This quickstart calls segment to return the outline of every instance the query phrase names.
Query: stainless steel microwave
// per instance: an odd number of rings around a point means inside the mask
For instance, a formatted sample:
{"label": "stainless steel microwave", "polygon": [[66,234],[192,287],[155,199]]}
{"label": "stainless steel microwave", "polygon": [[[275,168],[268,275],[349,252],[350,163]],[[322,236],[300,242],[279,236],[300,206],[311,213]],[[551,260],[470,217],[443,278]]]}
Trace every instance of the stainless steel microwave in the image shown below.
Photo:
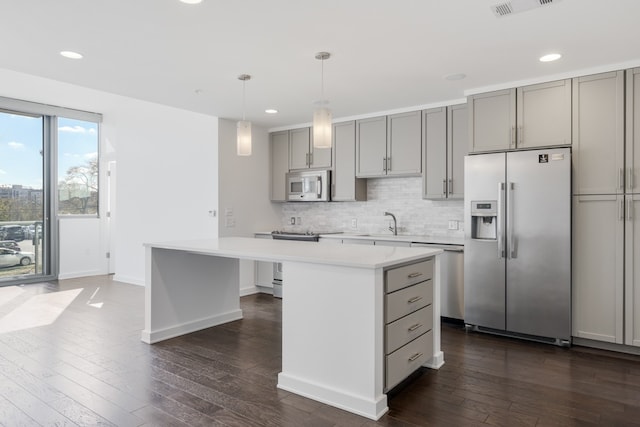
{"label": "stainless steel microwave", "polygon": [[330,201],[330,196],[329,192],[330,186],[330,170],[311,170],[307,171],[298,171],[286,173],[287,197],[287,201]]}

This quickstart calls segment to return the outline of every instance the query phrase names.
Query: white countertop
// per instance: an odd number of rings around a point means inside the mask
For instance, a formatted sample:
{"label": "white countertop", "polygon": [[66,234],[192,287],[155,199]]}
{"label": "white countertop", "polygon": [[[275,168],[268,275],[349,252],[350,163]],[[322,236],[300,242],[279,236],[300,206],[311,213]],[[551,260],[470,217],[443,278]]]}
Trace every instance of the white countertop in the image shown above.
{"label": "white countertop", "polygon": [[306,242],[238,237],[223,237],[225,238],[146,243],[144,247],[176,250],[225,257],[273,262],[284,262],[289,261],[336,265],[363,268],[381,268],[412,261],[442,253],[442,249],[432,248],[409,248],[403,247],[352,245],[324,245],[311,242]]}
{"label": "white countertop", "polygon": [[[464,246],[464,237],[433,236],[421,235],[399,235],[395,236],[391,234],[370,234],[343,232],[337,232],[339,233],[325,234],[320,234],[320,238],[335,239],[352,239],[371,240],[392,241],[418,243],[440,245]],[[264,236],[271,235],[271,232],[256,232],[255,235],[262,235]]]}

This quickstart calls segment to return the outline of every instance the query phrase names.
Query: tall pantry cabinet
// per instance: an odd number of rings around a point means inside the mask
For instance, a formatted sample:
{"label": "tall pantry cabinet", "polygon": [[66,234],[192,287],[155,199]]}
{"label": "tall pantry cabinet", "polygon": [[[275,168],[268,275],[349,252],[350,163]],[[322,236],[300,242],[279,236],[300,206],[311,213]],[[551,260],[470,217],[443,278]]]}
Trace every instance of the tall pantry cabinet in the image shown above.
{"label": "tall pantry cabinet", "polygon": [[636,181],[640,143],[640,69],[626,71],[626,89],[624,70],[577,78],[573,82],[573,160],[574,164],[573,195],[573,337],[598,341],[640,346],[640,291],[639,274],[635,271],[639,262],[640,243],[636,211],[640,213],[638,201],[640,194]]}
{"label": "tall pantry cabinet", "polygon": [[636,346],[640,346],[640,194],[640,138],[640,67],[627,71],[626,134],[627,141],[626,152],[625,207],[625,303],[625,344]]}

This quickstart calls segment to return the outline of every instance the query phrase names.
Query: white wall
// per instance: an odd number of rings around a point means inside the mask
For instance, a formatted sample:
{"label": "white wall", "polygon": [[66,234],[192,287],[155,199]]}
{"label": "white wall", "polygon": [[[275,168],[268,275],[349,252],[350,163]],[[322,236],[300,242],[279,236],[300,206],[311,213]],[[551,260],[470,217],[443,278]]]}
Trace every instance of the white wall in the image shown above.
{"label": "white wall", "polygon": [[[219,232],[220,236],[239,236],[252,237],[256,231],[270,231],[279,227],[281,212],[281,205],[270,203],[269,196],[270,184],[269,137],[266,129],[252,126],[252,156],[236,156],[236,121],[220,119],[218,132],[219,148]],[[242,295],[256,292],[255,283],[254,261],[241,261],[240,282],[240,291]],[[226,215],[229,208],[233,214]]]}
{"label": "white wall", "polygon": [[218,192],[217,165],[218,161],[217,118],[46,79],[0,69],[0,96],[101,113],[103,117],[101,145],[101,199],[99,231],[91,224],[82,219],[65,218],[60,239],[61,276],[74,277],[90,270],[99,274],[107,272],[106,253],[109,247],[109,240],[103,231],[106,227],[104,174],[107,162],[116,160],[118,165],[117,202],[118,227],[110,238],[115,239],[116,279],[139,284],[144,284],[144,242],[218,236],[217,220],[209,216],[208,211],[217,208]]}

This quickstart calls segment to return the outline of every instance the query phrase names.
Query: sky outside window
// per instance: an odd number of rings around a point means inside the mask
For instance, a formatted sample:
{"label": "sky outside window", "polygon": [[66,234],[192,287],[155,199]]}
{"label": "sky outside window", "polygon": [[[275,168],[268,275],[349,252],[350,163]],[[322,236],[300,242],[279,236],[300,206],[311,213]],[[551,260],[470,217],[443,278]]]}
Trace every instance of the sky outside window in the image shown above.
{"label": "sky outside window", "polygon": [[0,186],[22,185],[34,189],[42,189],[43,182],[42,173],[42,160],[43,122],[42,117],[33,117],[0,112]]}

